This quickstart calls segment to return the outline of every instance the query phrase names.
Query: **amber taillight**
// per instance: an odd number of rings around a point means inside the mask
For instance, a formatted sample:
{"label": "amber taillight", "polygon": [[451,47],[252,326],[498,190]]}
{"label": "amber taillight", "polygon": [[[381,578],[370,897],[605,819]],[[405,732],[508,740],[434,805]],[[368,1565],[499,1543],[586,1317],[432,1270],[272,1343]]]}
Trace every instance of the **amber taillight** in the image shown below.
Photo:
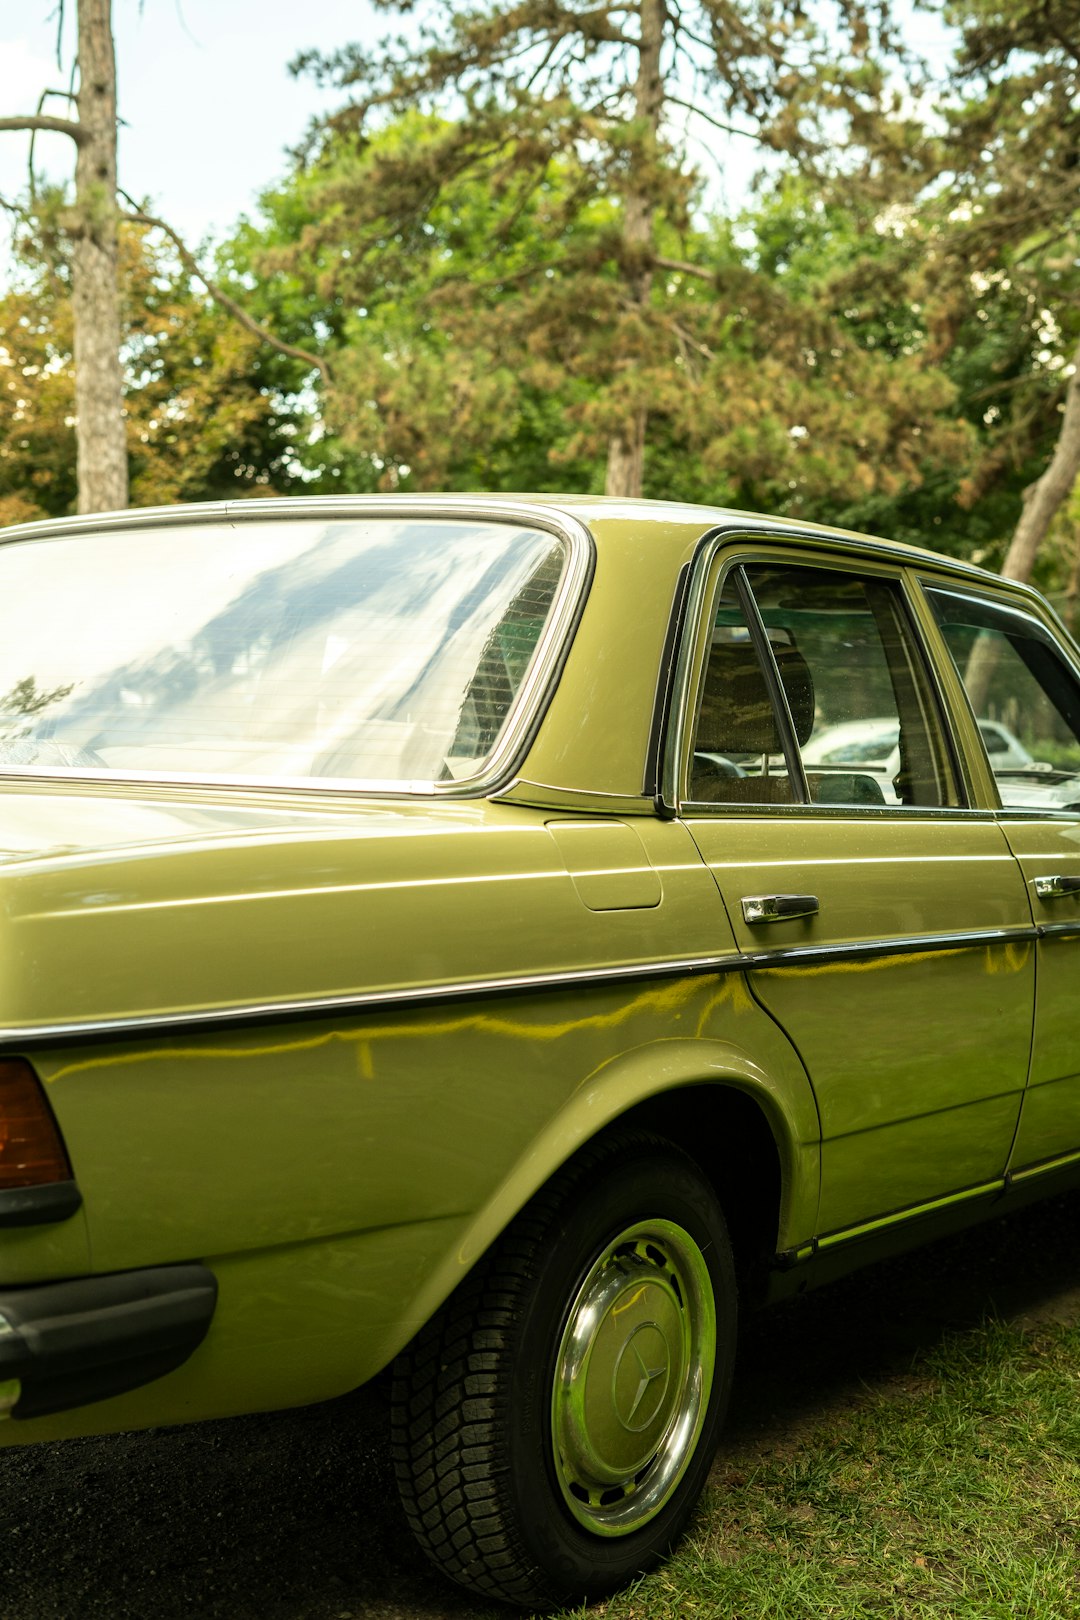
{"label": "amber taillight", "polygon": [[0,1059],[0,1192],[72,1180],[72,1170],[57,1127],[40,1083],[29,1064],[21,1059]]}

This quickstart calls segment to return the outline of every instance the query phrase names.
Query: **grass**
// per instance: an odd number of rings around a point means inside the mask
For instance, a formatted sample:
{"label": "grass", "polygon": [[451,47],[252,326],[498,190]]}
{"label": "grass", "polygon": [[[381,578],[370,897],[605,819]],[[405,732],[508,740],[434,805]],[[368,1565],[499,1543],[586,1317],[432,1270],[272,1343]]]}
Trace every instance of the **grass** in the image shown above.
{"label": "grass", "polygon": [[738,1439],[722,1450],[690,1535],[668,1565],[606,1603],[573,1613],[596,1620],[866,1620],[866,1616],[910,1620],[1077,1620],[1080,1615],[1080,1324],[1044,1323],[1029,1329],[992,1319],[980,1327],[945,1337],[919,1356],[909,1371],[893,1375],[773,1444]]}

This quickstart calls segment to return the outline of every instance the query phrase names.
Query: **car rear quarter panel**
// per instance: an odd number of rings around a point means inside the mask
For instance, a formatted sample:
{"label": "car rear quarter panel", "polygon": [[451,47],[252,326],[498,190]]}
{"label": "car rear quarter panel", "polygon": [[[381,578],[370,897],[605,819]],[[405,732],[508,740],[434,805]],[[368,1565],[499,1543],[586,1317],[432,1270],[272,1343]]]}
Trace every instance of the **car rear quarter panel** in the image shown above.
{"label": "car rear quarter panel", "polygon": [[[756,1098],[777,1141],[784,1174],[783,1242],[811,1235],[818,1189],[818,1120],[800,1061],[735,973],[679,970],[732,952],[730,928],[714,884],[683,826],[654,819],[560,817],[510,806],[469,806],[414,813],[370,809],[344,828],[192,838],[113,855],[66,851],[0,868],[8,904],[7,1048],[22,1029],[60,1121],[83,1196],[92,1270],[111,1271],[196,1257],[210,1262],[222,1286],[214,1331],[189,1364],[147,1391],[19,1430],[68,1433],[318,1399],[361,1383],[397,1352],[514,1214],[576,1148],[645,1098],[689,1085],[732,1084]],[[243,1007],[266,1020],[104,1033],[92,1041],[32,1038],[43,1026],[101,1014],[181,1018]],[[275,1017],[273,1002],[300,1002],[317,994],[375,996],[374,1005]],[[32,1281],[43,1274],[5,1238],[0,1244],[0,1282]],[[725,1143],[700,1145],[721,1183]],[[31,961],[51,963],[48,983],[29,971]],[[436,1000],[394,1000],[439,989]]]}

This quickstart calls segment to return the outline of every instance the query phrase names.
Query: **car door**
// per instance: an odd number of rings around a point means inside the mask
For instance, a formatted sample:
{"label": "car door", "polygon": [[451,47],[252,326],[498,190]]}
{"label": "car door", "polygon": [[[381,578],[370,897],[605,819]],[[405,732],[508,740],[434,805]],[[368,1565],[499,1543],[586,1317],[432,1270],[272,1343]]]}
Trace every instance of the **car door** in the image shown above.
{"label": "car door", "polygon": [[[673,747],[682,814],[722,893],[754,995],[794,1041],[808,1070],[821,1115],[821,1241],[840,1241],[868,1223],[908,1216],[942,1199],[975,1195],[1002,1177],[1017,1122],[1029,1055],[1034,977],[1031,921],[1022,878],[993,812],[971,808],[967,779],[954,757],[913,619],[903,570],[876,561],[760,548],[718,550],[701,588],[693,644],[683,661],[688,695]],[[860,729],[852,759],[813,764],[812,740],[839,726]],[[877,759],[864,746],[875,734],[881,738]]]}
{"label": "car door", "polygon": [[1080,1153],[1080,838],[1080,677],[1070,654],[1034,599],[995,599],[979,592],[928,581],[928,594],[944,642],[985,741],[989,733],[1006,738],[1007,748],[987,749],[987,759],[1001,802],[1000,825],[1020,865],[1038,934],[1036,1016],[1030,1076],[1010,1165],[1015,1180],[1036,1176],[1060,1160]]}

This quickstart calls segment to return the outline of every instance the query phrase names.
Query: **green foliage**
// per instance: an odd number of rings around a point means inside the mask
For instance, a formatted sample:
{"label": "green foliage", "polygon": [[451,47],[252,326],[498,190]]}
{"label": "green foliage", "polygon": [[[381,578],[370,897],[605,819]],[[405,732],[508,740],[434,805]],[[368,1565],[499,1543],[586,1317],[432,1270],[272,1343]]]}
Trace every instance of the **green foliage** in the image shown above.
{"label": "green foliage", "polygon": [[[874,500],[892,500],[968,458],[970,434],[955,412],[950,380],[897,338],[876,345],[865,324],[823,300],[823,287],[864,248],[852,215],[837,210],[831,229],[844,250],[821,238],[814,212],[778,203],[743,221],[743,229],[656,226],[656,258],[646,303],[630,319],[619,261],[619,203],[595,189],[595,176],[570,156],[551,157],[525,193],[512,189],[508,154],[450,180],[444,158],[461,134],[445,121],[412,114],[368,141],[328,135],[316,158],[264,199],[262,226],[248,224],[227,251],[235,274],[253,280],[255,311],[294,342],[322,333],[335,381],[323,404],[328,432],[310,451],[309,471],[325,480],[325,458],[336,448],[353,487],[600,490],[608,440],[642,399],[650,417],[644,493],[825,516]],[[410,231],[389,177],[405,149],[410,171],[443,174],[420,227]]]}
{"label": "green foliage", "polygon": [[[31,676],[17,681],[6,694],[0,695],[0,730],[6,739],[14,730],[10,722],[15,721],[21,728],[21,723],[42,713],[53,704],[66,698],[73,689],[71,683],[50,689],[39,688],[35,677]],[[21,731],[15,730],[14,735],[20,735]]]}
{"label": "green foliage", "polygon": [[[307,425],[291,390],[297,383],[297,368],[271,352],[197,290],[170,253],[143,230],[127,225],[120,234],[127,425],[133,505],[283,491],[302,481],[294,446]],[[18,284],[0,298],[0,522],[69,513],[75,506],[74,389],[69,271],[63,235],[57,227],[63,199],[47,198],[38,233],[23,233]]]}
{"label": "green foliage", "polygon": [[25,238],[20,244],[24,270],[16,285],[0,298],[0,523],[11,523],[72,510],[76,501],[73,379],[70,369],[72,342],[71,312],[64,271],[56,253],[55,208],[43,214],[41,243],[36,249]]}
{"label": "green foliage", "polygon": [[[588,199],[589,177],[553,157],[525,194],[508,187],[503,169],[494,157],[477,174],[448,179],[448,155],[461,132],[442,121],[411,116],[368,144],[337,136],[287,184],[264,196],[262,225],[247,224],[224,250],[232,275],[255,281],[247,303],[283,335],[297,342],[318,332],[332,366],[333,383],[322,402],[328,434],[307,452],[308,468],[322,480],[331,475],[324,459],[336,453],[353,488],[463,487],[522,488],[551,486],[553,466],[576,487],[588,487],[594,471],[572,443],[575,399],[582,394],[570,351],[552,361],[546,335],[552,323],[566,321],[565,283],[548,270],[552,243],[579,265],[599,261],[611,226],[611,205]],[[410,187],[423,172],[444,175],[430,209],[410,226],[394,178],[402,152],[408,153]]]}
{"label": "green foliage", "polygon": [[[331,382],[257,340],[205,296],[156,239],[128,226],[124,236],[127,402],[134,500],[145,503],[256,492],[452,488],[602,490],[610,446],[647,421],[644,494],[754,507],[879,531],[998,565],[1029,485],[1053,452],[1069,359],[1079,340],[1080,49],[1072,0],[952,0],[948,14],[960,41],[951,90],[923,120],[884,70],[894,44],[885,21],[859,0],[806,14],[794,0],[697,0],[677,13],[642,0],[625,7],[425,2],[407,41],[352,47],[298,64],[341,86],[344,104],[219,252],[214,274],[235,299],[286,342],[326,355]],[[74,506],[70,315],[62,196],[43,196],[19,281],[0,301],[0,521]],[[690,102],[690,129],[737,128],[775,156],[768,183],[740,220],[701,220],[702,183],[679,128]],[[1063,513],[1045,551],[1043,583],[1073,587],[1074,519]]]}
{"label": "green foliage", "polygon": [[925,272],[921,291],[948,347],[950,368],[981,439],[981,456],[959,495],[968,509],[1001,510],[998,542],[985,560],[996,565],[1019,512],[1023,489],[1042,473],[1058,440],[1066,381],[1080,351],[1080,14],[1069,0],[951,0],[945,15],[961,36],[946,107],[946,133],[938,152],[939,184],[925,206],[936,251]]}
{"label": "green foliage", "polygon": [[[655,0],[579,8],[525,0],[511,8],[432,1],[418,11],[414,38],[374,48],[352,46],[299,64],[340,85],[350,100],[311,142],[293,186],[311,208],[291,256],[283,249],[277,263],[292,275],[304,264],[309,286],[348,313],[329,325],[345,351],[334,364],[338,398],[327,410],[338,433],[372,447],[388,481],[454,482],[456,463],[503,477],[507,437],[520,449],[544,395],[556,393],[566,430],[548,444],[538,467],[542,482],[596,480],[611,445],[634,438],[646,418],[652,447],[670,440],[690,456],[703,441],[702,415],[716,401],[717,333],[746,317],[726,300],[718,263],[696,250],[690,272],[669,272],[700,241],[692,218],[698,178],[665,107],[683,106],[705,128],[718,125],[774,150],[817,158],[878,105],[885,81],[870,52],[882,43],[874,10],[852,0],[808,14],[797,0],[700,0],[676,13]],[[743,471],[723,468],[719,449],[705,470],[705,484],[746,482]],[[739,452],[724,415],[708,442]]]}

